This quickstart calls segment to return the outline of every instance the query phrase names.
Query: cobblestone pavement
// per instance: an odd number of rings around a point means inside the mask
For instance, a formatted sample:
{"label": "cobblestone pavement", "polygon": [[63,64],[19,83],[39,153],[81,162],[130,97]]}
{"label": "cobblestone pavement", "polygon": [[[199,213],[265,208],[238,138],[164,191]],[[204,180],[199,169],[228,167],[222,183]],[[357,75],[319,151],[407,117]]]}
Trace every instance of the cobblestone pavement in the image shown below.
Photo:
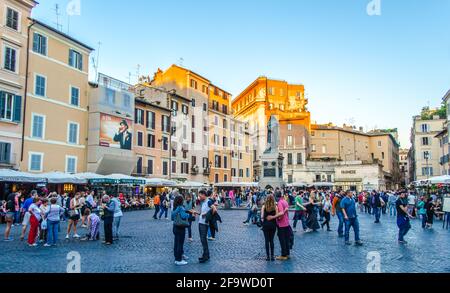
{"label": "cobblestone pavement", "polygon": [[[364,214],[360,216],[361,236],[365,244],[361,247],[345,246],[342,238],[338,238],[336,232],[296,233],[294,250],[290,261],[266,263],[263,233],[255,226],[246,227],[241,223],[246,216],[246,211],[220,211],[224,222],[217,236],[217,241],[210,242],[211,260],[208,264],[198,264],[197,260],[201,253],[201,245],[199,240],[197,222],[193,225],[194,242],[185,244],[185,252],[190,258],[190,265],[183,267],[175,267],[173,259],[173,245],[172,222],[164,220],[152,220],[152,211],[127,212],[122,220],[121,229],[122,238],[112,246],[107,247],[98,242],[80,242],[76,240],[64,241],[66,223],[61,225],[62,231],[59,236],[59,246],[55,248],[31,248],[18,240],[20,232],[18,227],[14,227],[12,235],[16,240],[12,242],[0,242],[1,259],[0,272],[52,272],[65,273],[68,262],[67,254],[73,250],[81,254],[81,271],[89,273],[119,272],[130,273],[140,272],[175,273],[296,273],[334,272],[365,273],[369,264],[368,257],[369,252],[378,252],[381,257],[381,272],[450,272],[450,256],[448,249],[450,242],[450,231],[442,230],[442,222],[437,222],[433,230],[423,231],[418,220],[414,220],[412,229],[406,238],[410,244],[401,247],[396,241],[397,233],[395,218],[387,216],[382,217],[381,224],[374,224],[372,217]],[[335,231],[337,227],[336,219],[332,219],[332,227]],[[276,237],[276,254],[280,251],[278,241]],[[1,225],[0,230],[2,238],[5,226]],[[85,231],[80,228],[78,233]]]}

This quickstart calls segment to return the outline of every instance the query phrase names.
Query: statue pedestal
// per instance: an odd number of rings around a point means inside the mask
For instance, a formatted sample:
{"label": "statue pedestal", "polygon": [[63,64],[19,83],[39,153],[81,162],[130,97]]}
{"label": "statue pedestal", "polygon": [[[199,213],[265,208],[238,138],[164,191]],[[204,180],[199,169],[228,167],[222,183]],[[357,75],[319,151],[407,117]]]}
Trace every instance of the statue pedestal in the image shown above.
{"label": "statue pedestal", "polygon": [[284,158],[280,153],[276,152],[269,152],[271,153],[266,153],[261,156],[261,159],[263,167],[261,173],[262,173],[260,177],[261,179],[259,183],[259,187],[263,189],[269,188],[273,189],[285,187],[285,183],[283,180],[283,162]]}

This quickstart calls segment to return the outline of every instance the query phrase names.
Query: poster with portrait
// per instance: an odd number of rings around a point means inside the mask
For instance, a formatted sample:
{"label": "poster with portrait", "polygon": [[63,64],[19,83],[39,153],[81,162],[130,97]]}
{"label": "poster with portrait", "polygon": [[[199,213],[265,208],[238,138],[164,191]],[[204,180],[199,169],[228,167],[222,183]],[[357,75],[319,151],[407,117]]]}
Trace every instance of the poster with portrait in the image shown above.
{"label": "poster with portrait", "polygon": [[113,116],[101,113],[100,118],[100,146],[107,147],[115,148],[125,150],[132,150],[133,137],[132,122],[131,120]]}

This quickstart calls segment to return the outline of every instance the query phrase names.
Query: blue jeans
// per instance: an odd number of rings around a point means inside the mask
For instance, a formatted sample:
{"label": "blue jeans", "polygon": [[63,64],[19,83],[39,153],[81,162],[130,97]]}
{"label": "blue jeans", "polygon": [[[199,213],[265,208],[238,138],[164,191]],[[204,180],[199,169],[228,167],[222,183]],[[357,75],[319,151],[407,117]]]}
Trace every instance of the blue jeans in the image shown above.
{"label": "blue jeans", "polygon": [[16,211],[14,217],[14,222],[15,224],[19,224],[20,222],[20,213],[21,215],[20,211]]}
{"label": "blue jeans", "polygon": [[350,238],[350,229],[352,226],[355,234],[355,240],[356,242],[360,241],[359,228],[359,222],[357,217],[353,218],[349,218],[348,220],[345,220],[345,241],[348,242]]}
{"label": "blue jeans", "polygon": [[185,227],[178,227],[174,225],[173,227],[174,239],[174,253],[175,261],[179,261],[178,262],[182,261],[182,259],[184,252],[183,246],[184,246],[185,237],[186,231],[185,232]]}
{"label": "blue jeans", "polygon": [[397,212],[395,204],[390,204],[389,207],[389,212],[390,216],[396,216],[397,214]]}
{"label": "blue jeans", "polygon": [[410,222],[408,217],[408,219],[401,225],[399,225],[399,235],[398,240],[400,241],[404,241],[404,238],[411,228]]}
{"label": "blue jeans", "polygon": [[426,214],[422,214],[421,216],[420,214],[422,221],[422,228],[425,228],[426,226],[427,219],[427,215]]}
{"label": "blue jeans", "polygon": [[159,219],[161,219],[162,215],[165,214],[165,217],[167,220],[168,216],[168,209],[165,207],[161,206],[161,207],[159,215]]}
{"label": "blue jeans", "polygon": [[339,222],[338,230],[338,234],[339,236],[343,236],[344,234],[344,216],[342,212],[337,212],[336,214],[338,218]]}
{"label": "blue jeans", "polygon": [[59,221],[53,221],[47,220],[47,244],[52,245],[56,245],[58,236]]}
{"label": "blue jeans", "polygon": [[[303,212],[300,219],[301,221],[303,230],[306,231],[308,227],[307,228],[307,223],[306,218],[304,213]],[[294,228],[295,229],[296,229],[298,221],[299,220],[295,219],[293,224]]]}
{"label": "blue jeans", "polygon": [[119,238],[119,232],[118,234],[119,228],[121,221],[122,216],[118,216],[120,217],[114,217],[113,224],[113,237],[115,238]]}
{"label": "blue jeans", "polygon": [[253,211],[250,209],[248,212],[248,216],[246,221],[245,222],[245,223],[249,223],[250,221],[253,217]]}
{"label": "blue jeans", "polygon": [[378,207],[374,207],[373,210],[373,212],[375,216],[375,220],[378,222],[379,222],[381,214],[381,209]]}

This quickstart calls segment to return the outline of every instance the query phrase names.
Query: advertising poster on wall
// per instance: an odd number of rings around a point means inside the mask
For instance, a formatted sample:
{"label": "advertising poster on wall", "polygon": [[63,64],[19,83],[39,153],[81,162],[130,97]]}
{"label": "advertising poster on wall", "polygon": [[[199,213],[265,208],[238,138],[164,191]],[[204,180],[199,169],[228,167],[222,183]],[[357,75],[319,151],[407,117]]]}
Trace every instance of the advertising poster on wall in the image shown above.
{"label": "advertising poster on wall", "polygon": [[100,117],[100,146],[107,147],[115,148],[125,150],[132,150],[132,143],[133,139],[132,134],[133,133],[132,126],[132,121],[130,120],[105,114],[102,113]]}

